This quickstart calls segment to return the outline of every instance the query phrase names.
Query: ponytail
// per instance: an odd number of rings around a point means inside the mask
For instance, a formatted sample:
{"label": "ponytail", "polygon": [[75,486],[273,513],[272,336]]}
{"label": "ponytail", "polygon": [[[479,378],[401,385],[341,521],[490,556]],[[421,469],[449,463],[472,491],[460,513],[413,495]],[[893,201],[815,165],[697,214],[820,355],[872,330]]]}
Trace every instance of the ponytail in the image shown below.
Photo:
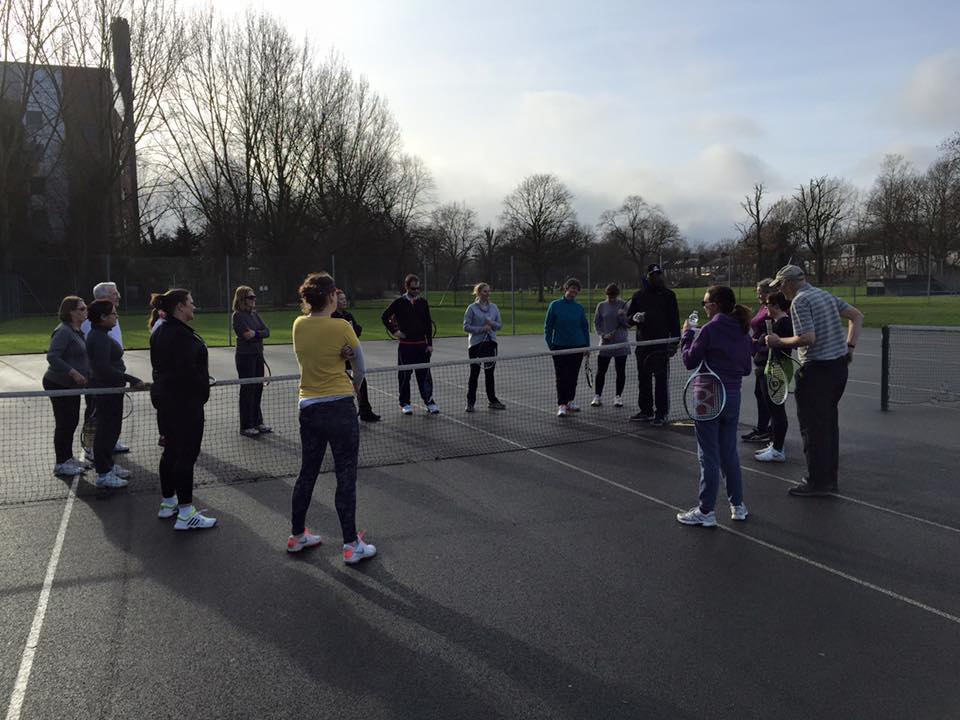
{"label": "ponytail", "polygon": [[707,294],[710,300],[718,305],[720,311],[736,320],[745,334],[750,331],[750,324],[752,317],[750,309],[743,305],[736,302],[736,296],[731,287],[719,285],[709,287]]}
{"label": "ponytail", "polygon": [[151,293],[150,304],[151,311],[148,320],[148,325],[150,329],[162,318],[172,315],[178,305],[185,302],[190,294],[189,290],[181,288],[171,289],[164,293]]}
{"label": "ponytail", "polygon": [[750,333],[752,314],[749,308],[741,304],[737,304],[734,308],[732,315],[739,324],[742,330],[745,334]]}

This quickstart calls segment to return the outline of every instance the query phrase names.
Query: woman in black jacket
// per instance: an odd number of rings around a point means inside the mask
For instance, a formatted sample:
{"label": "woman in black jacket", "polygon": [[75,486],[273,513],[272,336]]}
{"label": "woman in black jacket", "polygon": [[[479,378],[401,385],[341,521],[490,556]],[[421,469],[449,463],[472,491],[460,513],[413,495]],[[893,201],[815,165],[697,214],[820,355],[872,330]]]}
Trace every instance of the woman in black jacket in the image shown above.
{"label": "woman in black jacket", "polygon": [[[116,307],[111,300],[102,299],[91,302],[88,307],[88,317],[91,327],[85,342],[90,370],[89,388],[122,388],[128,384],[137,389],[144,389],[145,385],[140,379],[126,373],[122,346],[108,334],[118,321]],[[98,395],[94,408],[96,431],[93,446],[94,463],[98,476],[95,484],[99,487],[126,487],[130,472],[113,463],[114,449],[121,433],[124,397],[122,392]]]}
{"label": "woman in black jacket", "polygon": [[194,317],[195,306],[190,291],[183,289],[174,289],[162,294],[153,294],[150,307],[165,314],[165,321],[152,334],[150,340],[150,355],[153,372],[152,400],[158,415],[158,424],[165,441],[159,468],[162,496],[158,518],[176,518],[175,530],[185,530],[213,528],[217,519],[205,515],[194,507],[192,498],[194,466],[199,455],[204,429],[204,406],[209,397],[208,352],[203,341],[188,324]]}

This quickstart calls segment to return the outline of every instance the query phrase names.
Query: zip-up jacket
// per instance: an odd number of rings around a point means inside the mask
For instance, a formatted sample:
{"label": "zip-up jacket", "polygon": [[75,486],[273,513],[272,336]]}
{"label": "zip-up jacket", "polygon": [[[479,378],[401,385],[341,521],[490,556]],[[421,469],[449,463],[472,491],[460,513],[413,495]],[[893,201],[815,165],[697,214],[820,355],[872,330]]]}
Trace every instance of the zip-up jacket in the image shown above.
{"label": "zip-up jacket", "polygon": [[153,384],[151,388],[151,398],[155,407],[180,404],[201,405],[208,401],[210,390],[207,348],[202,339],[192,328],[174,317],[168,316],[163,324],[151,335],[150,344]]}
{"label": "zip-up jacket", "polygon": [[73,387],[77,385],[69,373],[72,368],[89,379],[89,365],[84,337],[81,331],[75,329],[67,323],[61,323],[52,333],[51,340],[47,355],[48,368],[44,375],[44,380],[66,387]]}
{"label": "zip-up jacket", "polygon": [[551,302],[548,308],[545,319],[544,332],[546,342],[550,350],[589,346],[589,326],[583,306],[575,300],[570,300],[562,297]]}
{"label": "zip-up jacket", "polygon": [[[236,355],[263,354],[263,339],[269,337],[270,331],[259,314],[255,312],[245,311],[234,311],[232,318],[232,323],[236,339]],[[242,335],[249,330],[255,331],[255,336],[249,340],[245,339]]]}

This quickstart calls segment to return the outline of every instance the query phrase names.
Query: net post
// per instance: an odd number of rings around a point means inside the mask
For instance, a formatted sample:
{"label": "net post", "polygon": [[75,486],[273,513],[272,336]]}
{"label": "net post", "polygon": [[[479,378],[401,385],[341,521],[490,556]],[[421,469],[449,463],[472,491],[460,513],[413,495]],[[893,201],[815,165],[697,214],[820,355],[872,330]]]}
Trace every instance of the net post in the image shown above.
{"label": "net post", "polygon": [[885,412],[889,410],[889,345],[890,329],[888,325],[882,326],[882,352],[881,375],[881,410]]}

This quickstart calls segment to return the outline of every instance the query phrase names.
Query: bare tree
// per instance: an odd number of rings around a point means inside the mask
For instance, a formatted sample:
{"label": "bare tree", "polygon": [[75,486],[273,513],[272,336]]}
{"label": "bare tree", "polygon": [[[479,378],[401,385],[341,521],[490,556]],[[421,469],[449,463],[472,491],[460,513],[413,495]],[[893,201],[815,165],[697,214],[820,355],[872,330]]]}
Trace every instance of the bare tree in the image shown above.
{"label": "bare tree", "polygon": [[824,283],[829,253],[836,247],[841,236],[842,223],[847,218],[850,189],[839,179],[822,176],[810,180],[807,185],[800,185],[793,197],[795,209],[795,221],[800,238],[814,256],[818,283]]}
{"label": "bare tree", "polygon": [[756,255],[756,273],[758,278],[762,277],[769,271],[764,262],[763,249],[764,242],[763,229],[772,209],[772,205],[763,208],[763,197],[765,189],[763,183],[756,183],[753,188],[752,194],[746,196],[744,201],[740,205],[750,218],[749,225],[738,224],[738,227],[745,238],[752,236]]}
{"label": "bare tree", "polygon": [[630,195],[618,209],[605,211],[601,214],[598,228],[606,241],[616,243],[634,265],[638,284],[642,281],[647,264],[652,260],[659,261],[662,253],[681,240],[680,231],[659,206],[648,204],[640,195]]}
{"label": "bare tree", "polygon": [[884,259],[884,274],[891,278],[896,268],[896,258],[905,251],[909,232],[911,207],[914,202],[915,174],[911,164],[900,155],[891,154],[884,157],[881,166],[881,170],[870,192],[866,205],[867,216],[875,231],[873,235],[877,242],[880,253]]}
{"label": "bare tree", "polygon": [[445,288],[453,287],[455,294],[459,286],[460,276],[464,267],[476,248],[480,234],[476,219],[476,212],[464,204],[456,203],[447,203],[433,210],[430,217],[431,235],[435,236],[439,243],[439,251],[446,263],[449,277]]}
{"label": "bare tree", "polygon": [[392,161],[390,171],[377,188],[378,207],[384,218],[393,242],[392,251],[395,255],[392,277],[398,287],[402,286],[402,279],[408,270],[405,265],[408,261],[408,255],[417,240],[416,230],[426,216],[426,207],[432,201],[434,188],[432,178],[421,158],[409,155],[401,155]]}
{"label": "bare tree", "polygon": [[535,273],[538,283],[538,301],[543,302],[547,268],[552,261],[562,254],[569,245],[571,238],[569,230],[576,225],[576,214],[572,206],[573,195],[557,177],[551,174],[534,174],[526,178],[504,199],[501,220],[513,248]]}
{"label": "bare tree", "polygon": [[474,253],[473,258],[480,267],[482,280],[494,285],[497,281],[497,265],[500,260],[505,239],[504,233],[488,225],[483,228],[482,235],[478,240]]}

